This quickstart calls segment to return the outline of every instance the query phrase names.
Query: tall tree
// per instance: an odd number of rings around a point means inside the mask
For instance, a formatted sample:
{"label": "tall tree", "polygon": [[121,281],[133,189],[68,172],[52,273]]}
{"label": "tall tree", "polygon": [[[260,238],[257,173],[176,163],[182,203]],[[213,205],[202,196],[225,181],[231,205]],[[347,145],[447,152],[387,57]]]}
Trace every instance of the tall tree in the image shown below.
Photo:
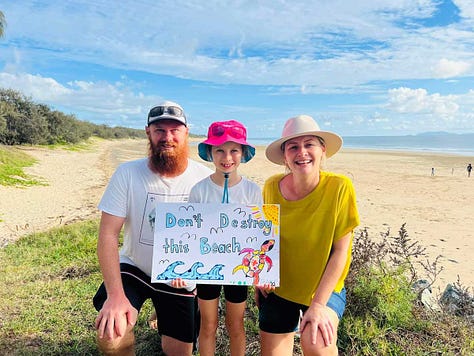
{"label": "tall tree", "polygon": [[4,34],[4,29],[6,26],[6,22],[5,17],[2,11],[0,11],[0,38],[2,38]]}

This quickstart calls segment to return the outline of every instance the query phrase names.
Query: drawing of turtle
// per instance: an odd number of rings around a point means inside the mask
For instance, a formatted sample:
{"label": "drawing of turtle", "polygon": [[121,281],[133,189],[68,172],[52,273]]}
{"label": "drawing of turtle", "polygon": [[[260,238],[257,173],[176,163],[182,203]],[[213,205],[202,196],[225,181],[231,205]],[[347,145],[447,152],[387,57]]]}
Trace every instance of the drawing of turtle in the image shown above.
{"label": "drawing of turtle", "polygon": [[264,241],[261,246],[260,250],[249,248],[245,248],[240,251],[238,255],[245,253],[242,260],[242,264],[239,265],[234,268],[232,273],[235,274],[239,270],[243,270],[246,277],[253,278],[253,285],[258,285],[260,272],[261,272],[266,264],[268,264],[267,272],[270,270],[273,264],[272,259],[265,254],[272,249],[276,241],[272,239]]}

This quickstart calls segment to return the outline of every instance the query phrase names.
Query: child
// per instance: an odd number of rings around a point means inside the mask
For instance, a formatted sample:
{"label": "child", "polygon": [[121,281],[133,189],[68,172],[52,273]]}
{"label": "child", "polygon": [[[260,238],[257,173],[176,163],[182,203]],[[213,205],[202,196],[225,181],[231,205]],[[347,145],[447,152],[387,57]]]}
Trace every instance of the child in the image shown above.
{"label": "child", "polygon": [[[189,202],[202,203],[234,203],[262,205],[261,189],[257,184],[239,175],[237,171],[239,164],[247,162],[255,155],[255,148],[246,142],[246,129],[240,122],[232,121],[215,122],[211,124],[208,130],[208,139],[198,145],[198,153],[203,160],[211,162],[215,165],[215,172],[195,185],[190,192]],[[199,351],[201,356],[214,355],[216,342],[216,332],[218,324],[218,316],[219,298],[222,286],[197,284],[197,294],[201,317],[199,341]],[[226,302],[226,314],[225,321],[230,340],[230,355],[235,356],[245,354],[245,345],[244,314],[247,296],[247,286],[223,285]],[[178,285],[185,281],[174,280]]]}

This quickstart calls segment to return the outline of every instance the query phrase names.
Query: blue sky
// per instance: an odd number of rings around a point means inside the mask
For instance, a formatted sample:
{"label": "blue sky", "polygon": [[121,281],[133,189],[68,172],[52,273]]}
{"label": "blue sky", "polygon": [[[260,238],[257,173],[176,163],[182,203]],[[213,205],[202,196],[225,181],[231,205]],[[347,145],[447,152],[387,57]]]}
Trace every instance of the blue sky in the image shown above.
{"label": "blue sky", "polygon": [[344,136],[414,134],[427,131],[474,132],[474,2],[470,0],[399,0],[217,1],[84,0],[80,1],[6,0],[0,5],[7,22],[4,38],[0,40],[0,87],[17,89],[37,102],[94,123],[143,129],[149,108],[165,99],[179,102],[187,113],[192,133],[205,134],[211,121],[236,119],[247,125],[250,138],[278,137],[286,119],[299,114],[309,114],[317,120],[322,129],[334,131]]}

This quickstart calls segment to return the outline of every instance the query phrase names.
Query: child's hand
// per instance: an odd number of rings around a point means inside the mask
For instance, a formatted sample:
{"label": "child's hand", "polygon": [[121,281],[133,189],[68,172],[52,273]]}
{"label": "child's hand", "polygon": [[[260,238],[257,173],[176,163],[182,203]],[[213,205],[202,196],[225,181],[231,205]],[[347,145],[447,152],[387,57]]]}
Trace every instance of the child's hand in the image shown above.
{"label": "child's hand", "polygon": [[185,288],[187,285],[186,281],[180,278],[176,278],[171,281],[171,286],[175,288]]}

